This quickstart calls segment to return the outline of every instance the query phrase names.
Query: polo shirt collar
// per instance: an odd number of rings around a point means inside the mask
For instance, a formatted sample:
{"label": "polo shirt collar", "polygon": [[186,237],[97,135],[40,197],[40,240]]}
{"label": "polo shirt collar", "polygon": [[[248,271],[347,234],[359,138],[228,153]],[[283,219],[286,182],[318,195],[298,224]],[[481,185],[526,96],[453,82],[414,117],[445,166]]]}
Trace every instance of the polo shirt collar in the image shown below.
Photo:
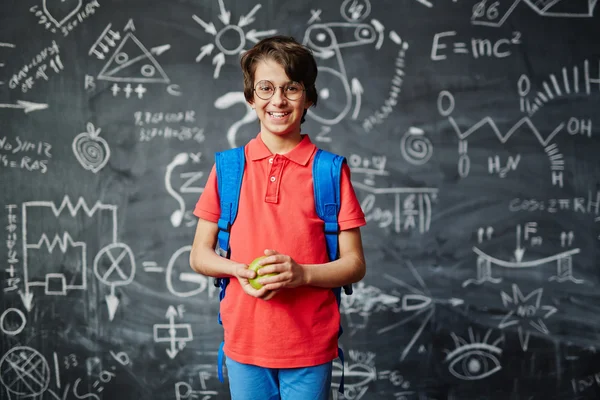
{"label": "polo shirt collar", "polygon": [[[304,134],[301,140],[290,152],[280,155],[300,165],[306,166],[307,165],[316,149],[316,146],[313,144],[308,135]],[[272,156],[272,154],[262,140],[259,132],[256,138],[250,141],[247,145],[249,160],[256,161]]]}

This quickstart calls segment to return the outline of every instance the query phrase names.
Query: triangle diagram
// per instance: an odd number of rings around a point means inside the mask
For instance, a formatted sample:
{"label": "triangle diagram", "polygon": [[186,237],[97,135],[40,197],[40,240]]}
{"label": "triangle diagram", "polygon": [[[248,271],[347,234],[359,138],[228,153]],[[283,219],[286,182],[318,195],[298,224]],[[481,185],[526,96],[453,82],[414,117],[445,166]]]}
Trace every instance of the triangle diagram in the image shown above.
{"label": "triangle diagram", "polygon": [[96,79],[117,82],[144,83],[169,83],[170,81],[160,65],[151,53],[130,31],[123,39],[103,68]]}

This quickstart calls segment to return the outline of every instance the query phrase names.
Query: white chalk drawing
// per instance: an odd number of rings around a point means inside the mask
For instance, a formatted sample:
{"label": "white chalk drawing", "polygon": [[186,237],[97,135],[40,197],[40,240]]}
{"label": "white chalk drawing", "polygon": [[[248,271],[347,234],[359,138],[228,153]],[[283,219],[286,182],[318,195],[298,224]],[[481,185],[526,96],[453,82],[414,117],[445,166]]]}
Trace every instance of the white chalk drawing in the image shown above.
{"label": "white chalk drawing", "polygon": [[378,330],[376,334],[380,335],[396,329],[401,326],[417,318],[423,318],[421,323],[401,353],[400,361],[404,360],[422,333],[425,327],[434,315],[436,304],[449,304],[455,307],[464,304],[463,300],[458,298],[442,299],[434,298],[430,293],[423,280],[410,260],[404,263],[418,284],[419,288],[414,287],[399,279],[388,274],[384,274],[385,279],[394,284],[410,292],[402,295],[402,301],[399,312],[411,314],[391,324]]}
{"label": "white chalk drawing", "polygon": [[[189,383],[180,381],[175,384],[175,400],[191,399],[195,399],[210,400],[214,396],[218,395],[218,392],[214,390],[208,390],[204,387],[199,390],[195,390]],[[210,377],[210,373],[204,371],[199,372],[201,382],[204,383],[207,378],[207,375]],[[214,366],[209,366],[214,370]]]}
{"label": "white chalk drawing", "polygon": [[[13,44],[4,42],[0,42],[0,48],[14,48],[17,47]],[[2,61],[0,61],[0,68],[3,68],[5,65],[6,64]],[[5,83],[4,81],[0,81],[0,86],[4,85]]]}
{"label": "white chalk drawing", "polygon": [[593,17],[594,10],[598,0],[584,0],[580,1],[564,0],[504,0],[500,1],[482,0],[474,5],[472,10],[471,23],[477,25],[483,25],[493,27],[501,27],[520,3],[523,2],[539,15],[544,17],[567,18],[589,18]]}
{"label": "white chalk drawing", "polygon": [[[211,278],[195,272],[190,269],[189,264],[189,256],[192,247],[190,245],[179,248],[170,258],[166,270],[166,282],[169,292],[179,297],[191,297],[206,292],[208,293],[208,298],[214,298],[216,291],[215,286],[211,284]],[[194,288],[186,291],[175,288],[180,285],[185,284]]]}
{"label": "white chalk drawing", "polygon": [[431,61],[441,61],[447,59],[450,52],[456,55],[470,55],[473,59],[488,58],[502,59],[513,55],[513,47],[522,43],[521,38],[522,35],[520,31],[513,31],[509,37],[495,39],[491,39],[478,37],[471,37],[470,42],[451,39],[457,36],[457,31],[445,31],[436,33],[432,40],[432,45],[430,55]]}
{"label": "white chalk drawing", "polygon": [[52,393],[57,400],[61,398],[47,388],[51,378],[49,364],[42,354],[30,347],[24,346],[18,346],[10,349],[0,360],[0,382],[6,390],[8,400],[14,399],[16,400],[24,398],[36,398],[47,391]]}
{"label": "white chalk drawing", "polygon": [[117,42],[121,40],[121,33],[117,30],[116,32],[111,29],[112,24],[109,23],[90,48],[88,52],[88,56],[93,54],[98,60],[104,60],[106,56],[111,49],[116,46]]}
{"label": "white chalk drawing", "polygon": [[26,101],[21,100],[17,100],[16,103],[10,104],[12,103],[0,103],[0,108],[18,109],[22,109],[26,113],[46,109],[48,108],[48,104],[42,103],[37,103]]}
{"label": "white chalk drawing", "polygon": [[[319,75],[317,81],[319,98],[327,102],[329,98],[332,106],[324,110],[327,114],[322,114],[309,108],[307,115],[323,125],[335,125],[349,114],[352,107],[353,98],[355,98],[355,109],[352,115],[355,120],[359,115],[362,100],[363,86],[358,78],[349,79],[340,49],[374,43],[376,42],[379,50],[382,42],[384,26],[374,19],[374,27],[368,24],[343,22],[311,25],[305,33],[303,44],[312,49],[315,56],[324,60],[335,60],[333,67],[318,65]],[[336,32],[349,34],[342,37],[353,37],[354,40],[339,42]],[[343,104],[340,108],[337,104]]]}
{"label": "white chalk drawing", "polygon": [[190,161],[194,164],[200,163],[201,153],[179,153],[174,158],[166,167],[165,178],[165,187],[170,196],[174,198],[178,205],[177,209],[172,212],[170,219],[172,226],[179,227],[185,219],[187,221],[186,226],[192,226],[191,222],[195,222],[191,210],[187,210],[186,203],[183,196],[188,193],[194,194],[196,199],[203,192],[204,187],[198,185],[198,181],[204,177],[204,171],[188,171],[180,173],[179,177],[186,181],[177,191],[173,186],[172,182],[174,170],[178,167],[186,165]]}
{"label": "white chalk drawing", "polygon": [[119,301],[115,294],[115,287],[127,285],[132,282],[135,275],[136,268],[135,259],[133,252],[128,245],[121,243],[113,243],[106,246],[99,251],[93,261],[93,270],[95,275],[99,281],[110,287],[110,293],[105,296],[109,313],[109,319],[113,320]]}
{"label": "white chalk drawing", "polygon": [[[542,236],[537,236],[538,228],[537,222],[528,222],[522,226],[519,223],[516,227],[516,244],[513,252],[514,256],[514,260],[503,260],[488,254],[475,245],[472,250],[477,254],[477,277],[474,279],[466,279],[461,286],[466,287],[471,284],[479,285],[485,283],[498,283],[503,280],[500,278],[492,277],[492,266],[496,266],[511,269],[526,269],[538,267],[550,266],[555,263],[557,271],[556,275],[550,276],[549,281],[555,281],[558,283],[569,282],[577,284],[583,284],[584,280],[573,277],[573,263],[572,256],[580,253],[580,248],[575,248],[569,249],[546,257],[530,260],[523,260],[526,249],[525,242],[532,246],[538,246],[542,244],[543,240]],[[573,232],[562,232],[560,236],[561,243],[561,247],[571,247],[573,240]],[[479,243],[483,242],[483,227],[478,231]],[[488,226],[487,233],[487,239],[489,240],[493,233],[494,229]]]}
{"label": "white chalk drawing", "polygon": [[[109,223],[109,237],[103,237],[96,245],[103,246],[93,259],[93,269],[96,276],[101,282],[110,287],[110,294],[105,297],[111,321],[114,316],[120,300],[114,294],[115,286],[130,284],[135,274],[135,261],[132,250],[125,244],[118,241],[117,206],[105,204],[98,201],[90,207],[81,196],[75,204],[66,195],[59,205],[51,201],[31,201],[22,203],[22,230],[23,252],[22,258],[24,291],[18,291],[28,312],[33,308],[33,296],[32,287],[43,287],[46,295],[66,296],[70,290],[87,290],[88,260],[87,250],[88,244],[81,240],[77,240],[78,234],[68,231],[56,232],[53,237],[44,232],[36,238],[28,233],[28,227],[37,227],[36,220],[29,221],[29,214],[40,216],[49,212],[59,221],[63,219],[67,222],[79,221],[82,217],[96,223]],[[50,254],[58,248],[62,254],[71,256],[74,260],[74,276],[68,279],[64,272],[45,272],[43,280],[29,280],[29,258],[44,250]]]}
{"label": "white chalk drawing", "polygon": [[447,353],[444,361],[448,364],[449,372],[455,377],[462,380],[471,381],[484,379],[494,374],[502,369],[500,358],[502,354],[502,349],[497,345],[505,341],[503,334],[492,342],[489,342],[492,332],[490,328],[482,338],[474,334],[473,329],[469,326],[468,331],[469,336],[468,340],[457,336],[455,333],[451,333],[455,348]]}
{"label": "white chalk drawing", "polygon": [[[504,134],[502,134],[493,119],[488,116],[483,118],[467,130],[463,132],[456,121],[451,115],[454,109],[455,103],[454,96],[449,92],[444,90],[439,93],[437,103],[439,113],[444,117],[448,117],[448,121],[453,128],[459,140],[458,153],[459,151],[458,170],[459,175],[463,178],[468,177],[470,170],[470,159],[468,155],[468,145],[467,138],[472,134],[486,127],[490,127],[500,142],[504,144],[517,132],[531,132],[543,147],[549,158],[550,164],[552,184],[563,188],[564,157],[559,151],[555,143],[549,144],[558,133],[562,131],[565,126],[564,122],[559,123],[556,128],[545,137],[540,133],[532,121],[528,116],[523,117],[517,122]],[[498,173],[499,176],[505,177],[507,173],[516,169],[520,159],[520,154],[515,158],[509,157],[506,166],[501,167],[499,157],[488,157],[488,172],[493,173]]]}
{"label": "white chalk drawing", "polygon": [[73,16],[78,12],[82,5],[82,0],[42,0],[43,11],[47,18],[59,28]]}
{"label": "white chalk drawing", "polygon": [[[527,75],[522,74],[517,82],[517,87],[520,98],[520,110],[527,113],[530,117],[548,103],[554,100],[558,100],[563,97],[571,95],[585,95],[590,96],[595,85],[600,89],[600,60],[598,63],[598,77],[592,78],[590,71],[590,62],[586,58],[581,69],[576,65],[569,70],[567,67],[563,67],[560,74],[549,74],[547,79],[542,81],[543,90],[536,91],[531,97],[527,97],[531,92],[531,81]],[[587,135],[591,137],[591,122],[589,122],[587,129],[583,128]],[[579,132],[571,132],[574,129],[568,129],[571,134]]]}
{"label": "white chalk drawing", "polygon": [[[412,395],[416,393],[412,388],[410,383],[398,370],[378,370],[375,361],[376,355],[371,352],[363,352],[350,349],[346,354],[346,358],[343,364],[337,359],[333,361],[331,393],[333,399],[361,400],[367,392],[371,383],[378,381],[389,381],[393,386],[402,391],[396,393],[394,398],[406,400]],[[340,395],[338,391],[342,374],[344,374],[344,394]]]}
{"label": "white chalk drawing", "polygon": [[82,166],[85,169],[95,173],[99,172],[106,164],[110,157],[110,148],[106,140],[99,136],[101,129],[96,127],[89,121],[86,126],[86,131],[78,134],[74,139],[72,145],[72,149],[76,158]]}
{"label": "white chalk drawing", "polygon": [[177,317],[181,318],[183,313],[182,308],[180,307],[169,306],[165,316],[165,317],[169,319],[169,324],[153,324],[153,335],[155,343],[162,343],[166,342],[170,344],[170,346],[166,351],[169,358],[174,359],[181,350],[185,347],[186,343],[193,340],[193,335],[190,324],[186,323],[175,323],[175,318]]}
{"label": "white chalk drawing", "polygon": [[225,27],[218,31],[213,22],[206,22],[196,15],[192,16],[193,20],[202,27],[205,31],[214,37],[214,42],[201,46],[201,50],[196,58],[196,62],[200,62],[205,57],[211,55],[216,46],[218,52],[212,59],[212,63],[215,67],[213,76],[214,80],[219,78],[221,68],[226,62],[226,55],[237,56],[243,52],[246,46],[248,41],[256,43],[265,36],[270,36],[278,32],[274,29],[263,31],[258,31],[254,29],[246,31],[245,28],[255,20],[255,15],[261,7],[261,4],[256,4],[249,13],[241,16],[237,24],[231,23],[231,12],[227,10],[223,0],[218,0],[220,13],[218,17]]}
{"label": "white chalk drawing", "polygon": [[[106,54],[115,46],[117,46],[95,79],[105,81],[114,82],[110,90],[115,97],[121,93],[127,98],[137,96],[140,100],[148,91],[145,85],[150,84],[163,84],[167,85],[166,91],[173,96],[182,96],[180,85],[172,83],[157,59],[162,54],[171,48],[171,44],[163,44],[148,49],[138,38],[135,34],[136,28],[131,18],[124,28],[123,33],[111,29],[111,23],[106,27],[89,50],[88,54],[102,60],[106,59]],[[95,81],[93,76],[85,75],[85,88],[91,90],[95,88]]]}
{"label": "white chalk drawing", "polygon": [[430,140],[425,136],[425,132],[421,129],[416,127],[410,127],[408,131],[403,136],[401,142],[401,153],[404,159],[411,164],[416,165],[421,165],[426,163],[431,158],[433,151],[433,147]]}
{"label": "white chalk drawing", "polygon": [[[390,172],[386,170],[387,157],[382,155],[367,157],[352,153],[348,158],[348,164],[352,172],[354,187],[367,193],[361,202],[361,206],[367,220],[375,222],[379,228],[392,229],[398,233],[405,231],[417,231],[423,234],[430,229],[432,210],[432,203],[437,200],[438,189],[432,188],[376,188],[376,178],[380,176],[389,176]],[[394,203],[392,207],[386,206],[381,207],[377,204],[377,200],[385,195],[394,195]],[[357,180],[358,176],[363,176],[363,183]]]}
{"label": "white chalk drawing", "polygon": [[524,296],[517,284],[512,284],[512,294],[508,294],[503,291],[501,293],[501,297],[504,308],[508,310],[507,314],[504,316],[498,326],[501,330],[516,325],[522,350],[527,351],[531,333],[530,328],[535,328],[538,332],[548,335],[549,331],[543,320],[545,320],[557,312],[557,308],[549,305],[541,305],[541,301],[543,293],[543,288],[536,289],[525,296]]}
{"label": "white chalk drawing", "polygon": [[244,96],[243,92],[229,92],[216,99],[214,104],[217,109],[227,109],[236,104],[243,104],[245,107],[245,113],[241,119],[235,122],[228,128],[226,137],[231,148],[237,147],[237,135],[240,128],[245,125],[257,120],[257,116],[253,109],[247,102]]}
{"label": "white chalk drawing", "polygon": [[217,288],[214,285],[210,284],[211,278],[195,272],[190,269],[189,262],[189,256],[192,246],[187,245],[180,248],[173,253],[168,261],[167,267],[159,266],[156,261],[146,261],[142,262],[144,272],[162,274],[165,276],[166,285],[169,292],[178,297],[184,298],[194,296],[206,292],[209,299],[214,299]]}
{"label": "white chalk drawing", "polygon": [[342,16],[346,21],[351,22],[359,22],[365,19],[370,15],[371,9],[371,4],[369,0],[344,0],[340,8],[340,12]]}
{"label": "white chalk drawing", "polygon": [[[18,335],[24,328],[27,322],[26,316],[21,310],[14,308],[8,308],[4,310],[0,316],[0,331],[7,335],[12,336]],[[8,318],[11,321],[7,321]]]}
{"label": "white chalk drawing", "polygon": [[367,328],[370,316],[375,313],[386,311],[397,312],[401,312],[401,297],[383,293],[381,289],[368,285],[361,281],[353,286],[353,296],[341,296],[340,313],[346,318],[349,329],[349,334],[352,335],[358,331]]}
{"label": "white chalk drawing", "polygon": [[[311,10],[312,15],[302,43],[312,49],[315,56],[321,60],[318,64],[319,74],[316,84],[320,100],[328,103],[328,108],[309,109],[307,115],[319,123],[328,126],[335,125],[348,116],[353,120],[357,119],[361,111],[364,86],[358,78],[351,78],[348,74],[342,54],[342,49],[373,44],[376,50],[380,50],[385,39],[385,27],[380,21],[373,19],[368,23],[362,22],[371,14],[371,1],[344,0],[339,11],[345,22],[319,23],[321,10]],[[365,118],[362,124],[365,131],[369,132],[374,125],[382,123],[391,113],[397,102],[397,98],[402,86],[404,74],[404,60],[408,46],[395,31],[389,31],[389,40],[401,47],[394,62],[395,67],[388,97],[374,114]],[[331,141],[330,137],[318,135],[315,140],[327,142]]]}
{"label": "white chalk drawing", "polygon": [[175,400],[193,399],[202,400],[209,400],[218,395],[219,391],[210,389],[215,385],[222,389],[223,385],[217,381],[216,367],[214,363],[210,364],[204,364],[198,361],[198,356],[206,356],[213,360],[217,359],[217,352],[201,352],[195,351],[195,368],[199,370],[196,375],[199,381],[199,389],[195,389],[197,386],[195,382],[191,379],[185,382],[179,381],[175,383]]}
{"label": "white chalk drawing", "polygon": [[[390,228],[397,233],[409,231],[417,231],[422,234],[430,230],[432,211],[432,204],[437,198],[438,189],[432,188],[376,188],[357,181],[353,181],[354,187],[360,191],[364,191],[366,194],[361,202],[361,207],[367,220],[375,222],[379,228]],[[386,196],[391,194],[394,199],[394,204],[393,209],[377,206],[377,199],[381,196]]]}
{"label": "white chalk drawing", "polygon": [[151,48],[149,51],[132,32],[127,32],[122,40],[98,75],[97,79],[118,82],[153,83],[170,83],[170,80],[154,56],[158,56],[170,48],[170,45],[163,45]]}

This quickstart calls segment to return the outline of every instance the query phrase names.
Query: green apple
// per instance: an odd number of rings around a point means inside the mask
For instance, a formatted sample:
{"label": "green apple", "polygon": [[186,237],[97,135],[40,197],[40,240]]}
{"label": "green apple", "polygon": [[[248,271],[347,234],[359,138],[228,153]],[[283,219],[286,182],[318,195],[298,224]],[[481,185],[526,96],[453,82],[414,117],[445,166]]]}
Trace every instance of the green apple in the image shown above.
{"label": "green apple", "polygon": [[[256,278],[250,279],[249,280],[250,285],[254,288],[258,290],[262,288],[262,286],[257,280],[260,278],[264,277],[268,277],[277,275],[277,273],[269,273],[271,274],[260,275],[256,274]],[[249,264],[248,269],[252,270],[256,272],[261,268],[265,266],[263,265],[259,265],[258,262],[267,256],[261,256],[255,259]]]}

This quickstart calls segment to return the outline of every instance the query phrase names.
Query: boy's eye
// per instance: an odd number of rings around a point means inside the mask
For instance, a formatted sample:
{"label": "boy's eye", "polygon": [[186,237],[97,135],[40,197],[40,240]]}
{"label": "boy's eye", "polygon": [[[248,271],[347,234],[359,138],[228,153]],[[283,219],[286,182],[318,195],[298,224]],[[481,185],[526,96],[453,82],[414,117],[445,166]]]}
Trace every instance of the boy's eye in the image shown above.
{"label": "boy's eye", "polygon": [[301,90],[300,86],[295,84],[291,84],[287,86],[286,91],[293,93],[295,93]]}

